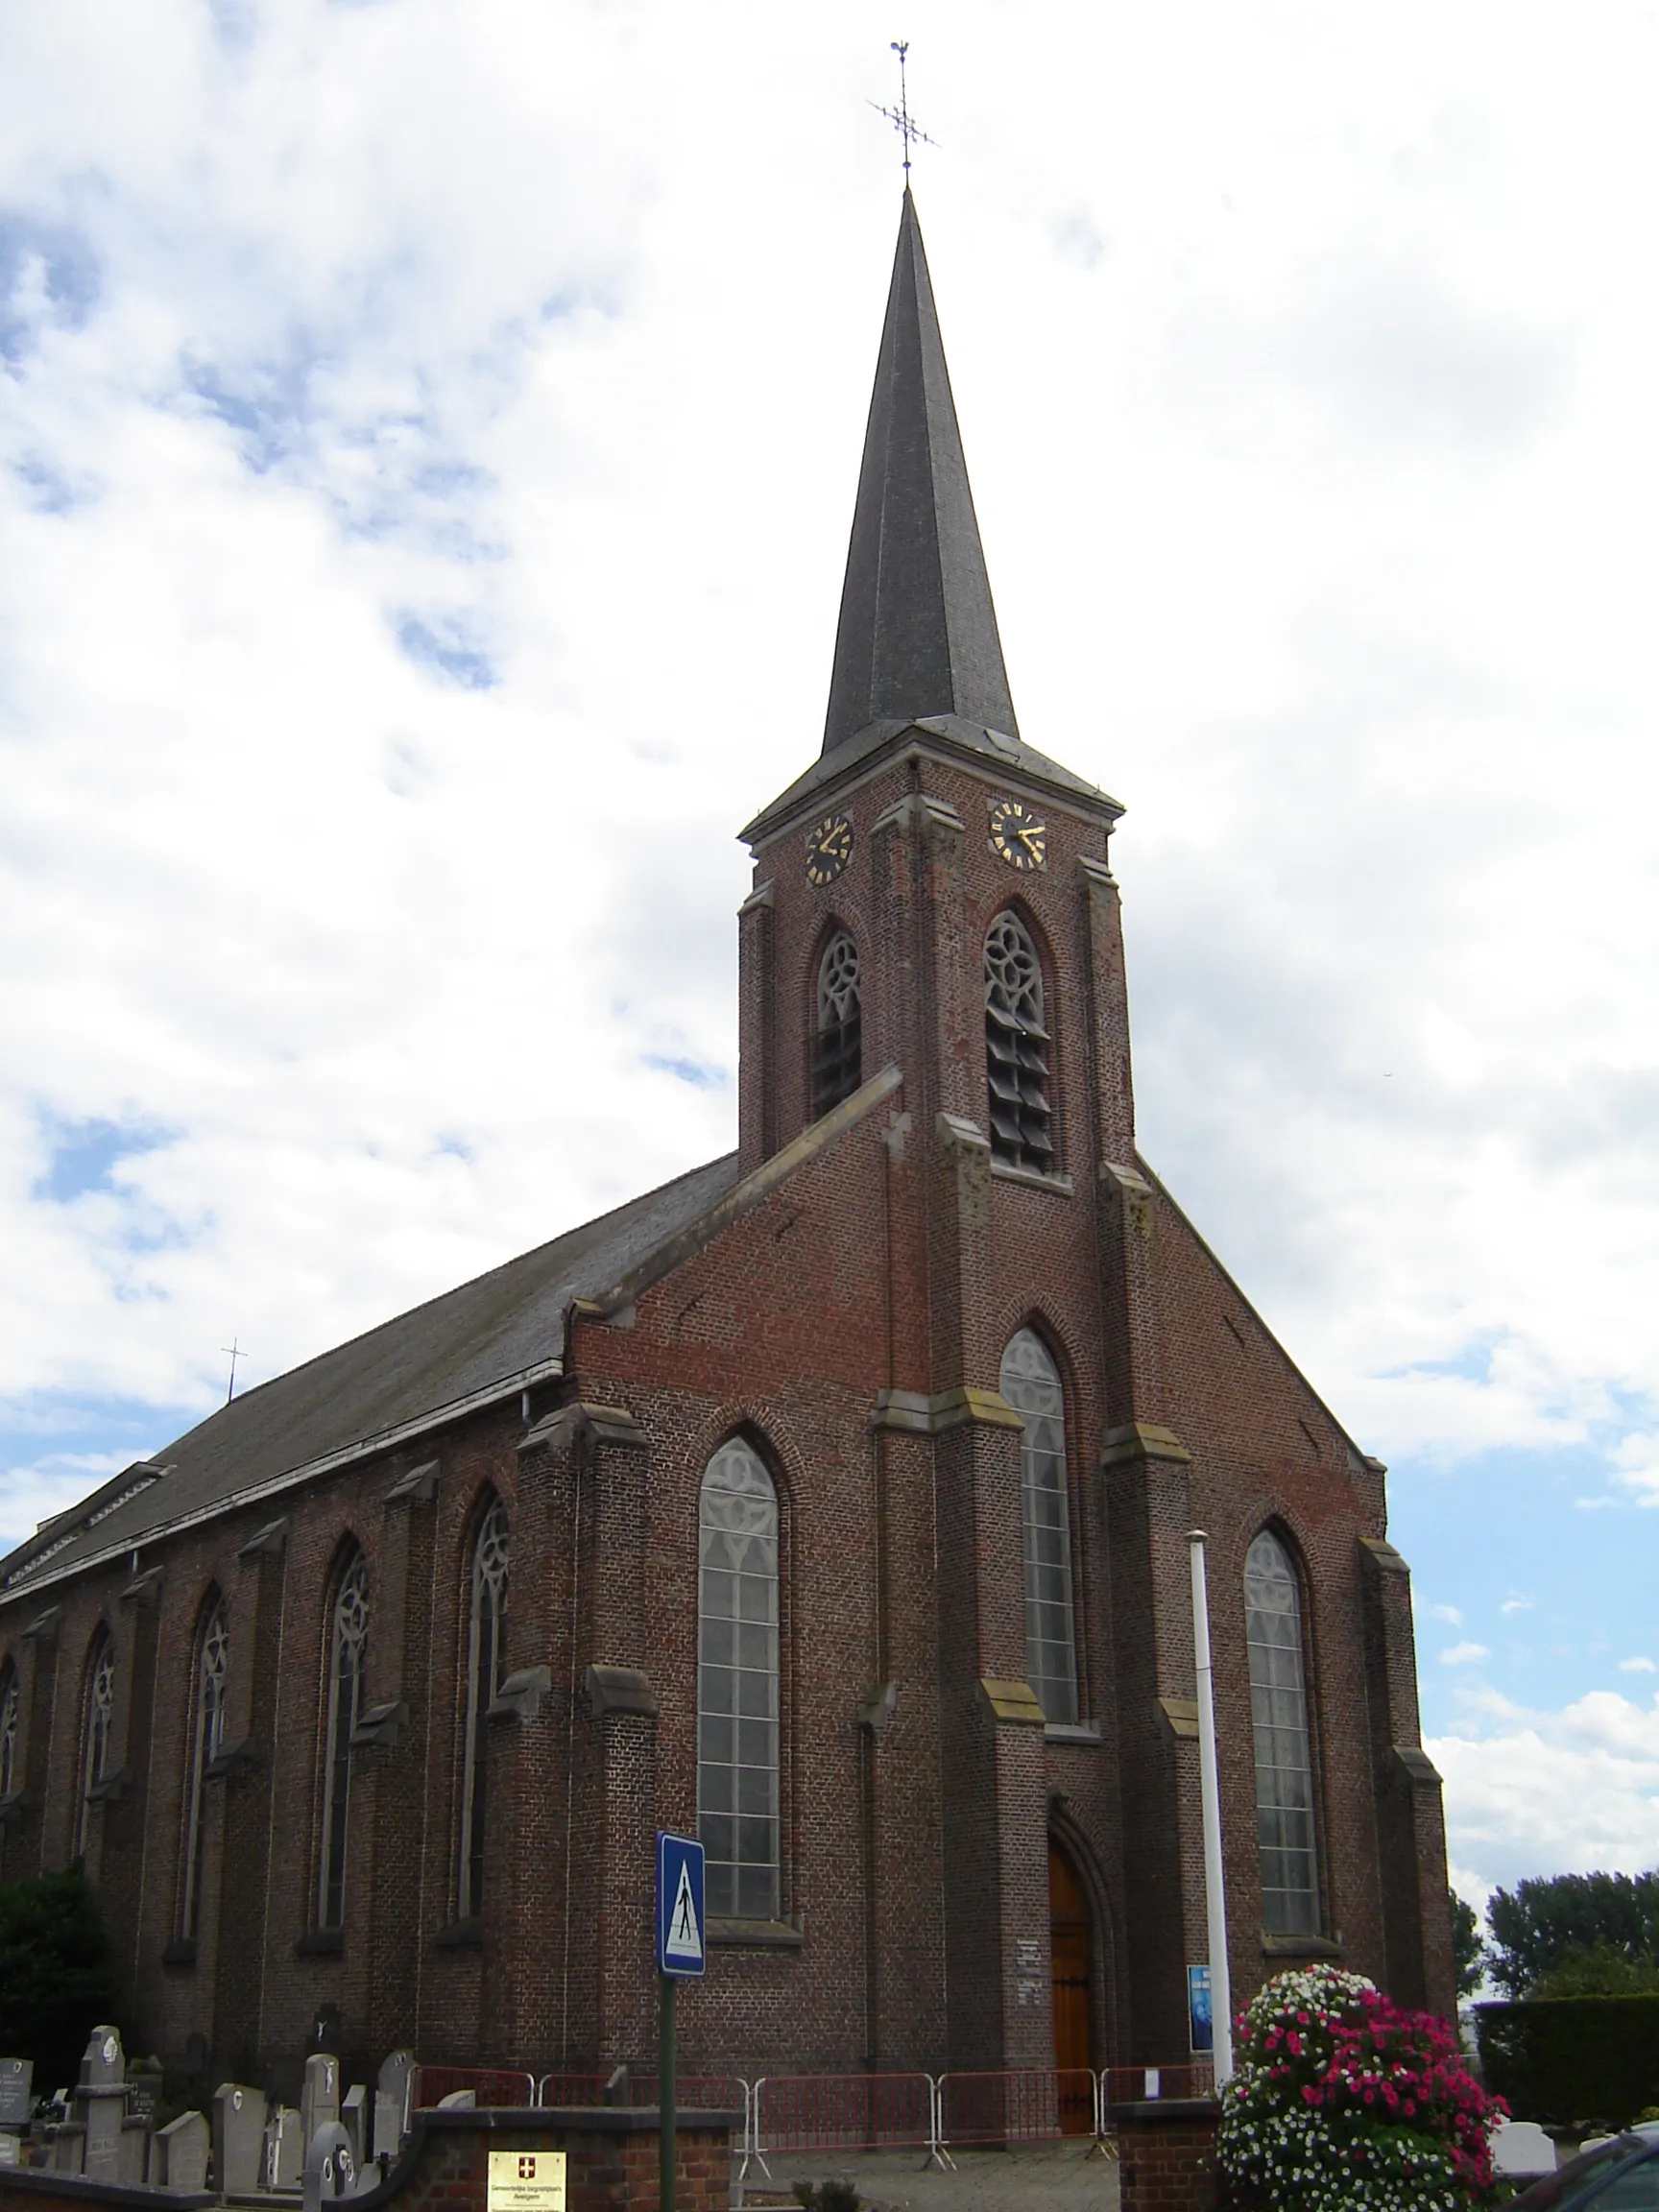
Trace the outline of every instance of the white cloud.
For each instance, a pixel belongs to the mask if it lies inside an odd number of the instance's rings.
[[[1535,1601],[1530,1599],[1513,1596],[1503,1601],[1501,1607],[1502,1614],[1506,1617],[1511,1617],[1521,1613],[1534,1609]]]
[[[1464,1618],[1462,1611],[1456,1607],[1449,1604],[1435,1602],[1419,1609],[1426,1610],[1432,1619],[1454,1625],[1460,1625]]]
[[[1620,1661],[1620,1671],[1634,1673],[1653,1673],[1659,1671],[1653,1659],[1646,1656],[1635,1656]]]
[[[1474,1641],[1464,1641],[1442,1650],[1439,1655],[1442,1664],[1456,1667],[1478,1664],[1490,1658],[1489,1648]]]
[[[1490,1690],[1468,1690],[1459,1732],[1434,1737],[1426,1745],[1445,1780],[1450,1857],[1472,1884],[1510,1886],[1524,1876],[1601,1869],[1639,1871],[1659,1862],[1659,1699],[1641,1707],[1613,1692],[1595,1692],[1553,1713],[1520,1708]]]

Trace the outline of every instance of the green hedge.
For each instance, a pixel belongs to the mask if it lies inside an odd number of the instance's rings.
[[[1659,1994],[1489,2003],[1477,2008],[1479,2043],[1486,2087],[1505,2099],[1514,2117],[1567,2128],[1621,2128],[1659,2100]]]

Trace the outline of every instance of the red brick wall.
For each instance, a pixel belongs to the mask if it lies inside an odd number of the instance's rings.
[[[1214,2202],[1216,2132],[1219,2108],[1212,2104],[1179,2107],[1119,2107],[1115,2115],[1118,2132],[1120,2212],[1210,2212]]]

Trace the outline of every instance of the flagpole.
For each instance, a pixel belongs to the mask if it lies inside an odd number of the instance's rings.
[[[1205,1530],[1189,1530],[1193,1630],[1198,1712],[1202,1827],[1208,1942],[1210,1957],[1214,2080],[1218,2090],[1233,2074],[1231,1996],[1208,1605]]]

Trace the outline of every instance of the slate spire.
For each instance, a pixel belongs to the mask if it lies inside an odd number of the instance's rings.
[[[950,714],[1019,736],[921,233],[911,194],[906,188],[867,431],[840,612],[824,746],[826,755],[878,719],[909,721]]]

